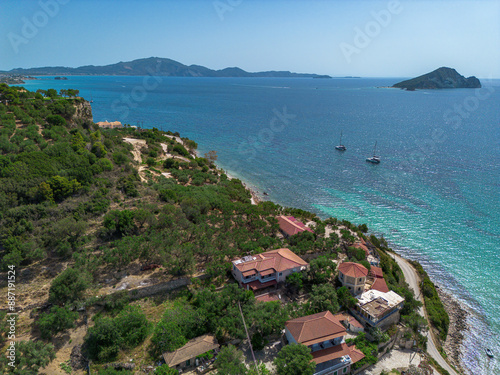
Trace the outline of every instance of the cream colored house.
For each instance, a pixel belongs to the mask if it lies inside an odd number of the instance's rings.
[[[357,263],[349,262],[344,262],[339,265],[338,269],[339,273],[339,279],[344,287],[345,286],[350,290],[353,295],[357,295],[363,293],[367,275],[368,275],[368,270],[362,265]]]

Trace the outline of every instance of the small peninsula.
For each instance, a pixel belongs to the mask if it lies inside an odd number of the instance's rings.
[[[412,91],[418,89],[439,89],[462,88],[481,88],[481,82],[474,76],[466,78],[458,73],[455,69],[446,67],[441,67],[431,72],[408,80],[406,80],[395,84],[391,87],[404,89]]]

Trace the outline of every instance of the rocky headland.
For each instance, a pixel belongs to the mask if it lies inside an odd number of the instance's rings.
[[[458,73],[454,68],[442,67],[431,72],[412,79],[403,81],[395,84],[391,87],[405,89],[411,91],[418,89],[439,89],[462,88],[480,88],[482,83],[474,76],[466,78]]]

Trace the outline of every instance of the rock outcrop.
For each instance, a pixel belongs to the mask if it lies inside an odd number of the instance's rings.
[[[439,89],[462,88],[480,88],[482,83],[474,76],[466,78],[458,73],[455,69],[444,67],[442,67],[431,72],[409,80],[407,80],[394,84],[393,87],[409,90],[422,89]]]
[[[76,110],[74,116],[73,114],[72,122],[76,121],[76,119],[80,119],[80,120],[93,122],[93,118],[92,109],[90,104],[88,101],[82,100],[81,102],[75,103],[74,107],[75,107]]]

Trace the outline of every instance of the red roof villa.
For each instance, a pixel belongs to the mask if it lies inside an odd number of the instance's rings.
[[[308,231],[314,233],[312,229],[308,227],[303,223],[298,220],[292,216],[278,216],[278,221],[280,230],[283,234],[283,235],[287,237],[292,236],[304,231]]]
[[[341,281],[342,285],[347,287],[353,295],[363,293],[367,275],[368,275],[368,270],[362,265],[357,263],[349,262],[343,262],[338,266],[339,276],[339,280]]]
[[[249,290],[256,290],[263,289],[270,286],[275,285],[279,282],[284,282],[287,276],[292,273],[304,270],[308,267],[308,263],[306,262],[290,250],[286,248],[282,248],[253,256],[247,256],[233,261],[232,273],[239,284]]]
[[[329,311],[323,312],[287,321],[285,325],[285,333],[288,343],[299,343],[308,346],[311,350],[313,360],[316,364],[315,375],[335,375],[348,374],[351,369],[351,365],[364,357],[364,354],[353,346],[348,346],[345,342],[346,331],[340,321],[346,318],[341,314],[334,315]]]

